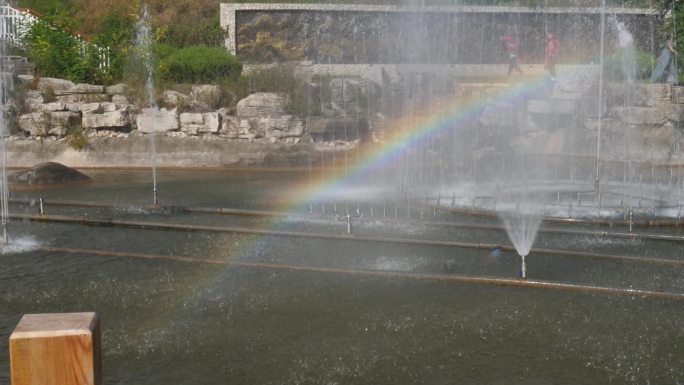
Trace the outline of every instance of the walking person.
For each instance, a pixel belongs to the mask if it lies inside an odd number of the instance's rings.
[[[515,37],[511,35],[503,35],[500,39],[503,45],[505,51],[508,56],[508,71],[507,75],[510,76],[514,69],[520,74],[523,74],[523,72],[519,66],[519,62],[518,58],[519,52],[519,45]]]
[[[650,79],[651,83],[660,83],[664,82],[672,84],[678,84],[678,77],[677,58],[678,52],[676,49],[676,44],[672,39],[668,39],[662,48],[656,66],[653,71]]]
[[[555,80],[556,76],[557,76],[555,67],[557,60],[560,47],[560,43],[559,38],[552,33],[547,31],[546,38],[546,46],[545,67],[548,71],[551,78],[551,80]]]

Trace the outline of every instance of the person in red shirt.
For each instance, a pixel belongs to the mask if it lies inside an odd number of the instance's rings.
[[[560,42],[557,36],[552,33],[548,32],[546,35],[546,48],[545,67],[548,71],[553,81],[556,77],[556,70],[555,68],[560,47]]]
[[[509,59],[508,74],[509,76],[513,70],[517,70],[518,73],[522,74],[523,72],[520,68],[518,64],[519,45],[517,41],[514,36],[510,35],[505,35],[500,38],[500,40],[507,54]]]

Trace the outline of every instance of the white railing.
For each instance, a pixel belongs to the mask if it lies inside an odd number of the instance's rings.
[[[23,10],[14,8],[8,5],[0,5],[0,41],[8,42],[19,46],[23,46],[23,40],[30,29],[32,24],[40,20],[38,16],[32,14],[30,10]],[[109,47],[102,47],[84,40],[79,36],[72,36],[77,40],[82,52],[86,51],[87,47],[92,46],[97,50],[100,63],[99,64],[100,69],[105,69],[109,67]]]

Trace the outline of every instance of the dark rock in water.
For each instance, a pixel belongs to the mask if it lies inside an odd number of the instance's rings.
[[[76,170],[55,162],[45,162],[37,165],[30,169],[13,173],[8,176],[8,182],[11,189],[34,189],[57,186],[66,184],[81,183],[85,183],[91,180],[88,176]]]

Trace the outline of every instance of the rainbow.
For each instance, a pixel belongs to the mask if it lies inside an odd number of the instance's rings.
[[[501,89],[498,93],[466,100],[440,100],[422,109],[422,114],[418,117],[402,118],[392,123],[393,130],[396,134],[382,144],[368,148],[347,167],[338,173],[327,173],[316,181],[306,182],[289,194],[286,204],[278,210],[284,215],[275,217],[265,225],[266,229],[285,225],[290,215],[307,211],[310,202],[319,200],[329,192],[350,186],[376,170],[391,165],[402,157],[407,148],[417,145],[428,137],[478,119],[483,107],[498,102],[521,103],[532,98],[545,90],[548,85],[548,77],[540,75],[523,82],[514,83]],[[231,266],[214,266],[194,277],[186,277],[188,290],[178,299],[184,303],[194,303],[200,300],[220,282],[226,271],[235,268]],[[165,336],[176,332],[163,329],[171,326],[167,323],[157,321],[173,319],[174,306],[170,306],[167,311],[163,311],[151,318],[141,330],[148,330],[145,338],[154,341],[156,337],[162,342]],[[238,250],[222,258],[239,261],[251,259],[264,240],[264,236],[248,235],[238,240],[241,244]],[[222,254],[221,244],[216,244],[216,255]]]
[[[285,212],[297,212],[310,202],[317,201],[331,191],[353,185],[374,171],[387,167],[398,161],[408,148],[419,146],[421,142],[432,135],[451,130],[464,124],[478,119],[483,108],[487,105],[499,103],[511,103],[515,104],[524,102],[544,92],[549,85],[549,78],[544,75],[538,75],[525,82],[512,83],[495,93],[466,100],[443,100],[434,102],[429,106],[423,107],[421,115],[401,118],[391,124],[393,136],[380,145],[374,147],[369,146],[349,165],[339,172],[331,173],[294,191],[290,200],[291,204],[281,209]]]

